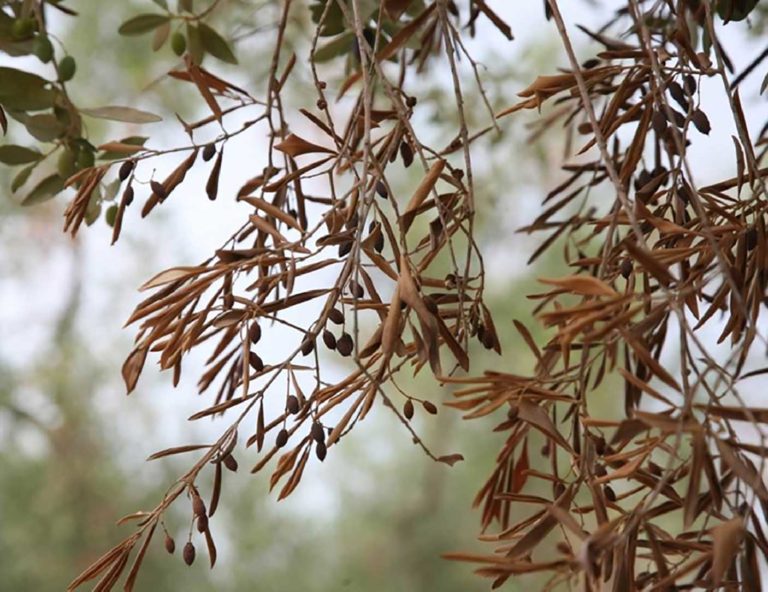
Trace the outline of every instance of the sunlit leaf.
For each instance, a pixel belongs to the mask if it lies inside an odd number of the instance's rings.
[[[86,109],[80,109],[81,113],[93,117],[115,121],[138,124],[152,123],[162,121],[160,116],[144,111],[129,107],[119,106],[105,106],[105,107]]]
[[[228,44],[221,35],[212,28],[206,24],[201,22],[198,27],[201,41],[206,52],[219,59],[227,63],[234,64],[238,63],[237,59],[230,48]]]
[[[10,165],[15,165],[26,164],[38,161],[44,156],[39,151],[16,145],[4,145],[0,147],[0,162]]]
[[[169,16],[160,14],[147,13],[132,18],[125,22],[119,27],[118,31],[121,35],[132,36],[141,35],[150,32],[169,21]]]

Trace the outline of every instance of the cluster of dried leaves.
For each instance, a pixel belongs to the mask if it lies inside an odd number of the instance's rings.
[[[461,455],[434,456],[409,425],[417,405],[433,415],[438,407],[401,390],[398,375],[428,367],[439,382],[459,385],[450,404],[472,418],[502,413],[497,431],[506,437],[493,472],[478,494],[485,539],[499,545],[491,556],[452,554],[451,558],[477,563],[496,588],[517,574],[548,572],[547,589],[580,581],[585,589],[642,590],[728,586],[760,590],[760,557],[768,557],[768,544],[761,525],[768,502],[763,476],[765,409],[749,406],[738,393],[739,382],[766,370],[750,368],[752,347],[765,345],[758,318],[765,297],[768,239],[765,220],[768,125],[752,138],[737,84],[762,63],[765,52],[737,78],[717,34],[724,23],[746,19],[757,2],[627,0],[599,32],[580,28],[599,48],[593,59],[579,63],[556,0],[545,0],[543,14],[554,26],[570,63],[558,73],[541,76],[519,94],[521,101],[494,115],[486,129],[467,126],[460,65],[482,80],[461,39],[482,20],[508,40],[513,30],[485,1],[331,0],[282,2],[266,94],[261,100],[200,64],[205,53],[231,63],[237,60],[225,41],[204,22],[220,3],[216,0],[196,14],[192,2],[179,2],[178,12],[137,16],[120,27],[123,34],[154,33],[153,45],[163,46],[175,19],[185,22],[185,41],[171,40],[185,61],[168,75],[196,89],[211,114],[194,123],[183,122],[190,145],[157,152],[133,138],[101,144],[99,161],[81,167],[59,183],[76,191],[66,210],[66,229],[74,235],[107,190],[122,196],[110,211],[116,242],[138,189],[145,162],[161,154],[179,154],[178,166],[163,180],[150,179],[142,217],[182,190],[188,171],[212,159],[205,193],[215,201],[228,140],[265,125],[267,166],[231,197],[249,206],[248,219],[211,258],[197,266],[169,268],[143,284],[149,294],[128,321],[138,327],[135,347],[122,368],[128,392],[134,389],[147,359],[155,359],[179,381],[184,356],[201,345],[211,351],[198,388],[213,400],[190,420],[222,416],[228,425],[216,442],[165,449],[150,458],[198,451],[198,459],[155,508],[125,517],[137,530],[73,580],[70,590],[98,578],[95,590],[110,590],[125,576],[124,589],[132,589],[150,541],[160,525],[168,552],[176,548],[163,519],[174,501],[189,499],[191,526],[182,557],[190,565],[196,557],[193,529],[202,534],[213,566],[217,552],[208,522],[220,500],[224,469],[237,470],[235,455],[258,453],[252,473],[271,466],[270,484],[283,498],[295,490],[312,455],[320,460],[379,403],[388,406],[432,459],[452,465]],[[557,244],[574,274],[543,281],[549,291],[533,295],[539,320],[552,331],[549,341],[540,346],[522,322],[514,325],[538,362],[529,376],[492,372],[468,378],[470,339],[500,353],[496,328],[483,299],[485,275],[473,233],[474,199],[473,150],[508,114],[542,108],[541,130],[560,122],[569,134],[563,182],[545,197],[543,212],[524,231],[549,233],[530,260]],[[719,80],[733,119],[734,177],[706,186],[696,183],[688,149],[711,131],[700,87],[708,80]],[[456,102],[457,134],[443,145],[429,146],[413,119],[419,100],[404,90],[411,79],[433,65],[450,71]],[[311,14],[314,28],[308,60],[284,49],[285,27],[296,14]],[[285,108],[284,86],[302,67],[310,71],[316,96],[295,113]],[[605,382],[623,389],[623,417],[594,415],[594,392]],[[280,360],[261,339],[266,325],[277,325],[292,351]],[[732,346],[728,360],[715,358],[702,328],[716,325]],[[408,197],[396,195],[390,182],[412,167],[423,171]],[[349,360],[349,375],[339,379],[320,362],[319,349]],[[344,57],[346,76],[332,85],[322,77],[322,63]],[[236,132],[225,132],[224,120],[244,109],[260,111]],[[111,107],[93,111],[104,117],[135,119],[148,116],[132,109]],[[319,139],[309,140],[290,131],[300,121],[313,127]],[[200,144],[197,133],[221,125],[216,142]],[[528,449],[538,442],[546,462],[532,461]],[[551,484],[551,495],[542,495],[535,481]],[[62,134],[59,146],[71,150],[74,140]],[[43,15],[48,3],[40,1],[33,14]]]

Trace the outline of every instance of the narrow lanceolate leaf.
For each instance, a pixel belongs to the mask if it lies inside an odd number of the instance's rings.
[[[4,145],[0,147],[0,162],[10,165],[15,165],[26,164],[38,161],[44,157],[39,151],[32,149],[16,145]]]
[[[464,456],[458,453],[451,454],[437,457],[437,461],[447,465],[452,466],[459,462],[464,460]]]
[[[296,219],[276,206],[258,197],[241,197],[240,200],[250,204],[256,208],[261,210],[266,214],[275,218],[283,222],[290,227],[302,232],[303,230]]]
[[[52,198],[64,188],[64,181],[59,175],[55,174],[47,177],[39,182],[21,202],[21,206],[29,206],[41,203],[47,201]]]
[[[150,32],[169,21],[169,17],[166,15],[149,13],[136,16],[123,23],[118,30],[119,34],[127,36],[132,36],[141,35]]]
[[[185,59],[188,73],[217,120],[221,122],[223,114],[219,105],[212,93],[207,80],[198,66],[196,62],[191,55],[191,48]]]
[[[155,29],[152,41],[152,47],[153,51],[157,51],[162,48],[168,39],[171,31],[171,26],[170,22],[166,22]]]
[[[132,592],[134,588],[136,580],[149,544],[151,542],[157,523],[153,523],[145,537],[144,541],[141,546],[131,569],[126,579],[124,587],[124,592]]]
[[[176,167],[161,184],[154,181],[149,181],[153,191],[150,197],[144,205],[141,212],[142,217],[146,217],[154,208],[157,205],[166,199],[184,180],[188,171],[193,167],[200,149],[196,147],[189,156]]]
[[[214,201],[216,199],[218,192],[219,181],[223,159],[223,146],[218,155],[210,174],[206,184],[206,193],[210,201]]]
[[[205,51],[218,59],[231,64],[237,64],[238,62],[236,58],[228,44],[221,35],[205,23],[201,22],[198,27],[202,44]]]
[[[123,106],[106,106],[104,107],[85,109],[81,109],[80,112],[86,115],[97,118],[136,124],[143,124],[163,121],[161,117],[152,113],[129,107]]]
[[[540,430],[540,431],[566,450],[570,452],[572,451],[570,444],[566,441],[557,428],[548,413],[539,405],[523,400],[518,407],[518,413],[520,418]]]
[[[402,216],[402,221],[405,232],[409,229],[419,209],[434,188],[445,166],[446,162],[441,159],[434,163],[413,194]]]
[[[289,134],[287,138],[281,142],[275,145],[275,149],[285,153],[292,157],[310,153],[334,153],[334,151],[330,149],[309,142],[294,134]]]
[[[200,445],[186,445],[164,449],[153,454],[146,459],[149,461],[154,460],[174,455],[198,450],[211,448],[210,444],[202,444]]]
[[[84,583],[96,577],[113,565],[119,559],[126,547],[126,541],[123,541],[104,554],[95,561],[74,580],[68,585],[67,592],[71,592],[79,587]]]
[[[727,443],[718,438],[715,441],[722,460],[733,472],[742,481],[764,502],[768,502],[768,493],[762,475],[755,470],[754,467],[749,464]]]
[[[136,348],[127,358],[122,367],[122,375],[126,385],[127,393],[130,394],[134,389],[137,383],[147,356],[147,348]]]
[[[207,548],[209,555],[210,568],[213,568],[216,562],[217,558],[217,552],[215,544],[211,534],[210,529],[206,528],[204,534],[206,541]]]
[[[109,142],[98,146],[98,149],[107,152],[113,152],[121,155],[134,154],[146,149],[141,145],[130,144],[122,142]]]
[[[712,583],[714,587],[718,587],[722,581],[723,577],[735,558],[741,544],[745,532],[743,518],[734,518],[715,527],[712,532],[713,543],[713,555],[711,573]]]
[[[318,48],[313,55],[315,63],[324,63],[336,57],[347,54],[351,52],[355,39],[355,34],[352,30],[336,37],[331,41]]]
[[[617,292],[604,282],[596,277],[584,275],[572,275],[559,278],[541,278],[538,280],[542,283],[558,287],[568,292],[581,295],[619,297]]]
[[[197,275],[206,270],[206,267],[194,266],[180,266],[167,269],[161,272],[143,284],[138,290],[144,291],[169,283]]]

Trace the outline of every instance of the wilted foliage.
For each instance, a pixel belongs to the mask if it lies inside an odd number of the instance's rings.
[[[217,558],[209,523],[219,504],[224,472],[257,452],[253,473],[268,467],[280,499],[294,492],[312,455],[320,462],[379,402],[390,409],[430,458],[451,465],[462,456],[433,454],[410,427],[414,413],[436,414],[437,405],[399,387],[398,375],[427,367],[438,382],[458,385],[450,403],[471,418],[498,414],[505,441],[491,475],[478,494],[485,540],[497,542],[496,553],[484,557],[457,553],[448,557],[480,564],[478,571],[499,586],[518,573],[549,572],[549,587],[581,581],[586,589],[641,590],[734,585],[760,590],[760,560],[768,551],[762,525],[768,497],[764,479],[766,409],[749,406],[739,394],[740,382],[766,372],[754,359],[767,343],[760,325],[768,260],[765,216],[768,124],[755,133],[740,93],[740,82],[765,70],[766,51],[743,71],[735,73],[719,31],[761,18],[756,0],[658,2],[626,0],[595,31],[579,26],[580,36],[596,43],[596,55],[581,63],[573,50],[575,27],[565,22],[555,0],[536,7],[554,26],[568,62],[545,72],[519,93],[520,101],[494,114],[482,88],[483,77],[463,43],[481,19],[501,37],[513,40],[513,29],[483,0],[328,0],[272,3],[278,13],[272,56],[263,98],[222,78],[216,61],[237,64],[236,51],[211,21],[227,3],[155,0],[157,9],[124,22],[117,31],[160,50],[166,45],[183,60],[167,71],[182,89],[194,89],[209,114],[197,122],[179,120],[189,139],[186,145],[155,149],[150,137],[88,138],[83,118],[101,118],[144,126],[160,118],[131,107],[79,108],[66,91],[77,80],[75,60],[53,45],[46,26],[53,11],[76,16],[67,1],[5,1],[0,12],[0,49],[10,56],[36,55],[50,77],[10,67],[0,67],[0,124],[22,126],[45,147],[0,146],[0,162],[23,167],[12,182],[24,205],[39,203],[69,189],[64,229],[73,234],[103,214],[119,240],[127,207],[141,208],[142,218],[186,188],[184,178],[195,167],[208,167],[207,198],[235,199],[249,209],[242,225],[210,258],[196,266],[168,268],[141,286],[149,294],[128,320],[137,330],[135,346],[122,367],[128,392],[134,389],[147,360],[155,360],[179,382],[184,356],[199,346],[211,353],[198,387],[212,398],[191,420],[223,415],[226,426],[216,442],[167,448],[149,458],[196,452],[197,458],[154,509],[127,516],[137,530],[71,582],[70,590],[97,578],[96,590],[109,590],[124,577],[126,591],[132,589],[152,536],[159,532],[170,554],[177,546],[162,521],[170,505],[187,497],[192,528],[181,552],[188,565],[204,543],[212,566]],[[476,162],[511,114],[539,109],[541,129],[561,123],[568,132],[563,182],[543,198],[543,212],[522,230],[546,234],[530,260],[557,245],[573,274],[541,280],[546,291],[533,295],[538,321],[551,328],[549,341],[539,344],[523,321],[513,325],[538,362],[526,376],[470,368],[469,340],[501,353],[496,325],[482,299],[486,278],[474,231]],[[429,143],[417,117],[420,97],[405,93],[405,82],[439,67],[452,78],[457,126],[452,137]],[[707,185],[699,184],[689,150],[710,133],[709,95],[723,94],[733,123],[732,177]],[[243,180],[237,196],[220,195],[219,183],[232,137],[266,130],[264,171]],[[604,382],[623,393],[624,417],[600,417],[589,407],[594,391]],[[463,70],[480,86],[489,125],[469,128]],[[292,18],[312,21],[308,56],[287,50],[284,35]],[[295,112],[283,98],[292,76],[311,77],[314,94]],[[293,352],[276,360],[261,333],[272,323]],[[716,327],[732,347],[726,360],[714,355],[703,328]],[[320,349],[351,361],[341,379],[321,363]],[[172,154],[177,166],[166,178],[153,178],[153,158]],[[402,186],[408,168],[420,171],[408,195],[397,195],[392,179]],[[525,492],[534,479],[551,483],[551,496]],[[346,68],[343,79],[330,83],[327,62]],[[291,129],[309,123],[320,139],[308,140]],[[242,112],[249,118],[233,132],[227,123]]]

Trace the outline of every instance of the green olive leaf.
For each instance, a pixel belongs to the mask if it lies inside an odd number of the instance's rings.
[[[46,87],[50,83],[40,76],[12,68],[0,67],[0,104],[9,110],[30,111],[44,110],[53,107],[57,92]]]
[[[232,64],[238,64],[237,59],[223,37],[211,27],[204,23],[199,23],[199,31],[202,44],[206,52],[220,60]]]
[[[57,174],[52,174],[39,182],[21,202],[21,206],[29,206],[41,203],[47,201],[52,198],[64,188],[64,180]]]
[[[36,150],[16,145],[5,145],[0,147],[0,162],[10,165],[16,165],[27,164],[38,161],[43,158],[43,154]]]
[[[201,65],[205,51],[203,46],[202,37],[199,27],[189,24],[187,26],[187,49],[190,57],[195,65]]]
[[[28,132],[36,139],[42,142],[51,142],[60,137],[66,132],[66,125],[51,113],[44,113],[31,116],[25,116],[18,118],[25,126]]]
[[[139,124],[153,123],[162,121],[161,117],[152,113],[129,107],[121,106],[106,106],[97,108],[85,109],[80,110],[81,113],[92,117],[128,123]]]
[[[123,23],[118,29],[118,33],[125,36],[135,36],[144,34],[152,31],[158,27],[166,23],[170,20],[169,16],[160,14],[148,13],[136,16]]]
[[[29,178],[33,170],[34,170],[38,163],[36,162],[25,168],[20,171],[14,178],[11,184],[11,191],[14,193],[21,187],[24,185]]]
[[[355,32],[346,32],[316,50],[314,57],[315,62],[320,63],[326,62],[336,57],[349,53],[352,49],[355,37]]]

